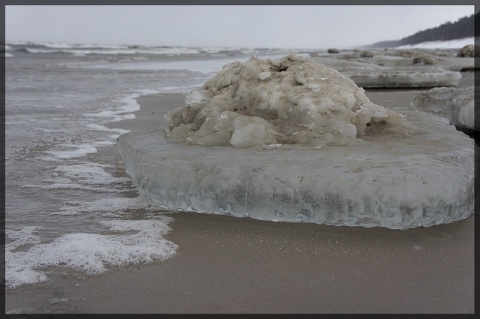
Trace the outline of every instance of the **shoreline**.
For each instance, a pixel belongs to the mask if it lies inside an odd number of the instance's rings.
[[[474,216],[455,223],[400,231],[378,228],[347,227],[259,221],[254,219],[192,213],[170,213],[174,220],[170,225],[172,231],[164,237],[179,245],[178,254],[166,261],[140,267],[132,271],[112,272],[107,276],[88,281],[90,288],[105,297],[106,289],[117,292],[112,304],[108,298],[98,298],[78,309],[87,313],[110,312],[189,313],[396,313],[474,312]],[[182,93],[139,97],[138,102],[141,106],[136,119],[123,122],[133,130],[163,130],[164,113],[184,104]],[[411,95],[397,91],[395,98],[397,104],[407,105]],[[386,97],[385,94],[370,92],[369,97],[374,101]],[[123,292],[121,286],[130,288]]]
[[[274,222],[226,216],[194,213],[164,213],[174,219],[169,225],[172,229],[164,238],[180,245],[177,254],[168,260],[146,265],[133,265],[121,269],[109,267],[109,272],[96,276],[59,275],[60,284],[46,283],[9,292],[6,297],[7,311],[30,311],[23,307],[27,300],[45,300],[45,309],[31,309],[36,313],[45,310],[55,313],[285,313],[474,313],[474,220],[473,215],[464,220],[448,224],[404,230]],[[140,107],[135,119],[108,124],[111,127],[133,130],[163,130],[166,112],[183,105],[183,94],[157,94],[137,98]],[[408,106],[411,93],[398,91],[393,96],[380,92],[367,94],[373,103],[381,103],[381,99],[390,99],[392,104]]]
[[[473,218],[446,225],[400,231],[376,228],[347,227],[269,222],[225,216],[190,213],[167,214],[175,219],[170,225],[172,230],[165,238],[174,242],[180,247],[176,255],[166,261],[143,266],[132,266],[122,271],[115,270],[94,278],[88,278],[70,292],[80,300],[68,300],[82,313],[468,313],[474,312]]]

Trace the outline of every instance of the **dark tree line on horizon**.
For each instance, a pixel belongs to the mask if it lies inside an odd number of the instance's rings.
[[[399,40],[378,42],[368,46],[373,48],[386,47],[395,47],[403,45],[410,45],[432,41],[445,41],[469,37],[473,37],[475,33],[475,28],[474,19],[480,19],[480,11],[475,14],[468,17],[464,17],[453,23],[451,22],[447,22],[437,27],[424,30]]]

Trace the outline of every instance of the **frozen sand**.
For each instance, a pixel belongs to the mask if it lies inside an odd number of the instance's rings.
[[[166,261],[125,271],[113,271],[99,276],[76,279],[69,276],[63,279],[62,289],[48,283],[37,285],[37,289],[13,291],[6,296],[7,311],[19,309],[31,299],[44,304],[44,309],[23,309],[23,312],[42,312],[48,309],[53,312],[80,313],[440,313],[474,313],[474,216],[451,224],[400,231],[376,228],[344,227],[304,224],[266,222],[249,219],[190,213],[169,214],[175,219],[170,225],[173,230],[165,238],[179,245],[178,254]],[[134,121],[117,122],[114,126],[137,131],[147,131],[153,127],[160,129],[164,114],[184,102],[181,94],[140,97],[141,110]],[[409,105],[413,94],[409,91],[366,92],[372,102],[387,106]]]

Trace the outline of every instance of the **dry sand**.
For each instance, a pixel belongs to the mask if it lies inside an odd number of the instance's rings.
[[[7,296],[8,310],[18,308],[23,302],[15,299],[16,294],[22,298],[45,299],[45,311],[54,312],[99,313],[474,313],[474,216],[456,223],[401,231],[378,228],[342,227],[309,224],[279,223],[232,217],[191,213],[173,213],[172,231],[166,238],[178,244],[178,254],[166,261],[144,266],[112,271],[100,276],[81,278],[64,277],[61,288],[50,285],[39,285],[37,289],[21,289]],[[115,124],[115,126],[135,130],[162,130],[165,111],[183,105],[183,96],[174,94],[140,97],[141,110],[136,119]],[[380,92],[366,92],[371,100],[382,105],[409,106],[413,91]]]

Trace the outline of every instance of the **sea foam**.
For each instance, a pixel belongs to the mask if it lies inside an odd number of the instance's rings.
[[[7,233],[7,237],[14,241],[6,247],[6,287],[15,288],[25,284],[30,284],[47,281],[48,277],[45,269],[49,267],[58,266],[69,268],[90,275],[106,272],[108,266],[122,266],[130,264],[136,264],[149,263],[170,258],[175,254],[178,247],[175,243],[166,240],[162,237],[171,230],[168,224],[172,219],[162,215],[162,218],[143,220],[123,220],[103,221],[100,225],[107,230],[107,234],[73,233],[62,236],[49,243],[38,244],[26,251],[14,251],[17,247],[38,242],[37,237],[33,235],[35,228],[23,228],[17,231],[11,231]],[[24,233],[28,236],[20,236]]]
[[[134,210],[150,210],[151,206],[146,200],[140,197],[133,198],[106,198],[95,201],[67,201],[63,207],[61,208],[60,212],[52,213],[52,215],[77,215],[85,213],[96,212],[118,212]]]
[[[63,149],[50,151],[45,151],[45,153],[51,155],[55,159],[70,159],[82,157],[93,153],[97,153],[97,149],[93,145],[89,144],[79,144],[81,145],[67,144],[60,144],[56,145]],[[43,157],[40,159],[48,160],[48,157]]]

